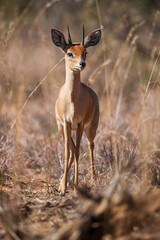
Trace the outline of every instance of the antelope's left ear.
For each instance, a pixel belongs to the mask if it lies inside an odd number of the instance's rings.
[[[89,48],[87,47],[93,46],[98,44],[101,38],[101,29],[100,28],[94,31],[85,38],[84,43],[85,48]]]

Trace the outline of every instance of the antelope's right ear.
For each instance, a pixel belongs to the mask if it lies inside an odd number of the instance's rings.
[[[67,46],[67,42],[66,44],[65,38],[63,34],[64,33],[62,33],[59,31],[55,29],[51,29],[51,34],[52,40],[55,45],[59,47],[65,52],[66,52]]]

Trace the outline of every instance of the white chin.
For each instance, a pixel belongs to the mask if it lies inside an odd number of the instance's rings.
[[[83,70],[80,68],[75,68],[71,69],[73,72],[77,72]]]

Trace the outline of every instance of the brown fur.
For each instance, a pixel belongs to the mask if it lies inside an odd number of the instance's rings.
[[[61,194],[65,194],[67,183],[67,175],[70,167],[74,159],[74,152],[76,157],[77,168],[75,171],[75,184],[78,185],[78,162],[80,142],[82,135],[84,129],[86,134],[89,141],[89,146],[91,162],[91,167],[92,181],[94,176],[94,168],[93,151],[94,145],[93,141],[96,134],[96,130],[98,126],[99,114],[99,105],[97,96],[95,92],[90,88],[84,84],[80,80],[80,70],[72,71],[79,63],[81,59],[85,59],[84,54],[86,50],[84,46],[80,45],[75,45],[70,47],[66,52],[74,52],[75,58],[69,58],[66,53],[65,59],[66,65],[66,80],[64,84],[60,90],[56,104],[56,114],[58,129],[61,134],[65,137],[66,125],[69,127],[70,134],[69,132],[70,139],[68,139],[69,142],[66,148],[70,147],[70,157],[68,152],[65,157],[67,158],[66,162],[67,166],[59,188]],[[77,132],[76,147],[71,136],[71,130],[76,130]]]
[[[94,172],[94,159],[93,155],[94,143],[93,141],[95,137],[99,119],[99,105],[97,96],[95,92],[90,88],[84,84],[80,80],[80,71],[84,69],[85,65],[86,55],[86,48],[96,45],[99,43],[101,36],[101,28],[94,31],[84,39],[84,27],[83,25],[82,44],[72,44],[71,37],[69,31],[69,27],[67,27],[68,35],[68,39],[69,43],[67,45],[64,35],[59,31],[55,29],[51,29],[51,36],[54,44],[62,49],[65,53],[66,75],[66,79],[64,85],[61,87],[56,104],[56,117],[59,133],[64,137],[65,143],[65,165],[64,174],[60,184],[59,189],[61,196],[65,194],[67,186],[67,178],[68,172],[73,162],[75,156],[75,177],[74,182],[75,186],[78,185],[78,164],[80,145],[81,140],[83,132],[85,132],[89,142],[89,146],[91,166],[91,177],[93,182]],[[72,138],[72,130],[76,130],[76,142],[75,144]]]

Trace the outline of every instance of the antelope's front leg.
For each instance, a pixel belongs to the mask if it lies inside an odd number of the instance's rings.
[[[83,132],[84,126],[84,124],[82,123],[80,124],[79,124],[77,129],[76,136],[76,142],[75,157],[76,157],[75,162],[75,176],[74,183],[76,187],[78,184],[78,160],[79,158],[80,144]],[[75,193],[76,192],[76,188],[74,188]]]
[[[61,195],[65,195],[66,190],[67,186],[67,180],[68,168],[68,164],[70,152],[70,148],[71,136],[71,123],[67,122],[65,122],[64,125],[64,132],[65,148],[65,166],[64,175],[62,179],[59,187],[59,193],[60,191]]]

